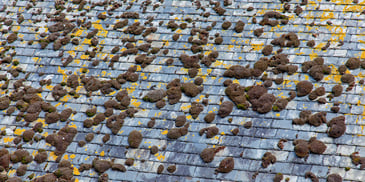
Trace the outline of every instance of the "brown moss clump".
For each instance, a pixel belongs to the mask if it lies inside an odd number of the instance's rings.
[[[64,122],[64,121],[68,120],[68,119],[71,115],[73,112],[74,111],[70,108],[68,108],[64,110],[60,113],[60,121]]]
[[[87,142],[91,142],[94,138],[94,134],[92,133],[88,133],[85,137],[85,141]]]
[[[158,153],[158,147],[156,146],[152,146],[150,149],[151,154],[153,155],[157,153]]]
[[[195,120],[196,119],[200,113],[204,110],[204,106],[203,105],[196,102],[192,102],[194,103],[191,103],[191,108],[190,106],[189,112],[192,116]]]
[[[319,112],[314,114],[313,114],[310,116],[309,117],[307,121],[308,123],[309,124],[317,127],[318,126],[319,126],[324,123],[326,123],[327,119],[326,121],[326,114],[328,113],[324,112]]]
[[[281,182],[282,179],[283,181],[283,174],[279,173],[277,173],[274,178],[273,181],[274,182]]]
[[[178,116],[175,120],[175,126],[177,127],[181,127],[181,126],[185,125],[186,121],[186,116],[185,115],[182,115]]]
[[[365,167],[365,157],[361,157],[359,156],[359,152],[353,152],[350,156],[353,164],[356,165],[360,165],[358,164],[362,165],[360,167],[360,169],[364,169]]]
[[[97,158],[95,158],[92,163],[92,166],[95,170],[97,172],[100,174],[103,173],[112,167],[112,162],[105,160],[100,160]]]
[[[45,122],[48,124],[50,124],[58,122],[60,119],[60,114],[57,112],[54,112],[50,113],[46,113],[45,118]]]
[[[57,101],[61,98],[67,94],[67,90],[66,90],[59,84],[57,85],[54,87],[53,86],[52,94],[53,98]]]
[[[287,16],[283,15],[278,12],[272,11],[270,11],[265,13],[263,19],[258,23],[263,26],[265,25],[269,25],[273,27],[279,25],[279,23],[286,24],[287,24],[288,18]],[[274,20],[271,19],[274,18]],[[281,22],[278,21],[281,20]]]
[[[271,41],[271,44],[276,45],[282,47],[299,47],[300,43],[300,41],[297,35],[293,32],[289,32],[288,34],[283,34],[278,38],[275,39]]]
[[[327,176],[327,182],[342,182],[342,177],[338,174],[331,174]]]
[[[194,84],[197,85],[202,85],[204,81],[205,80],[201,77],[197,77],[194,81]]]
[[[276,99],[274,95],[272,94],[265,93],[258,98],[259,99],[251,98],[251,97],[249,98],[252,105],[252,108],[253,110],[258,112],[259,113],[266,113],[271,111],[272,110],[272,106],[274,103]]]
[[[187,123],[184,127],[180,128],[173,128],[168,131],[167,136],[170,139],[177,139],[182,136],[185,136],[186,135],[188,131],[189,123]]]
[[[27,170],[27,165],[20,165],[16,170],[17,177],[18,176],[24,176]]]
[[[223,43],[223,39],[220,35],[219,37],[216,37],[214,41],[215,44],[219,45]]]
[[[157,174],[161,174],[163,172],[164,168],[164,166],[162,164],[158,166],[157,170]]]
[[[359,58],[351,57],[353,58],[349,58],[345,64],[348,69],[352,70],[356,69],[360,67],[360,63],[361,63]]]
[[[92,107],[94,108],[90,108],[86,110],[85,114],[89,117],[91,117],[95,115],[97,110],[96,107]]]
[[[222,29],[226,30],[233,24],[231,22],[227,21],[225,21],[222,25]]]
[[[307,81],[300,81],[296,86],[297,96],[299,97],[308,95],[312,90],[313,88],[313,84],[311,82]]]
[[[152,56],[148,57],[147,54],[142,54],[138,56],[135,59],[136,64],[140,64],[142,68],[144,68],[153,62],[153,61],[156,57],[157,56]]]
[[[73,74],[67,78],[67,86],[72,88],[74,89],[78,88],[76,87],[80,85],[80,84],[78,80],[79,78],[77,75]]]
[[[355,81],[355,77],[351,74],[344,74],[343,76],[342,74],[341,81],[344,83],[351,83]]]
[[[288,103],[289,102],[287,98],[281,98],[277,99],[274,103],[272,107],[273,111],[279,112],[280,111],[284,110],[286,107]]]
[[[125,165],[130,166],[132,166],[134,163],[134,159],[132,158],[128,158],[127,160],[126,158]]]
[[[319,180],[315,174],[309,171],[305,173],[305,178],[309,178],[312,182],[319,182]]]
[[[166,93],[168,97],[169,104],[175,104],[181,99],[182,95],[180,80],[179,79],[175,79],[170,82],[169,83],[166,87],[167,89]]]
[[[28,142],[32,140],[35,133],[32,129],[31,129],[24,131],[22,135],[23,140],[24,142]]]
[[[312,112],[309,110],[303,110],[305,111],[301,111],[299,117],[300,115],[300,117],[293,120],[293,124],[303,125],[308,122],[310,115],[311,117]]]
[[[46,137],[46,142],[50,144],[56,148],[55,153],[57,155],[63,154],[66,150],[68,146],[72,142],[75,135],[77,134],[77,130],[76,129],[71,127],[66,126],[60,130],[55,134],[51,134]]]
[[[46,151],[42,150],[40,150],[40,152],[39,150],[37,154],[34,158],[34,162],[35,161],[39,164],[40,164],[47,161],[48,157],[48,155]]]
[[[240,65],[233,65],[235,66],[231,66],[228,70],[224,72],[223,76],[227,77],[231,77],[231,78],[233,77],[237,79],[247,78],[251,77],[251,71],[250,69]]]
[[[270,164],[274,164],[276,162],[276,158],[272,153],[268,152],[266,152],[262,158],[262,167],[267,168]]]
[[[262,49],[262,54],[263,52],[264,56],[268,56],[272,53],[273,49],[273,46],[271,45],[267,45]]]
[[[309,47],[312,47],[312,49],[315,45],[315,41],[313,40],[309,40],[307,43],[308,48]]]
[[[168,165],[167,171],[170,173],[174,173],[176,170],[176,166],[174,165],[170,165],[169,167]]]
[[[135,130],[134,130],[131,132],[130,133],[128,137],[128,142],[130,147],[134,148],[138,148],[140,144],[141,143],[143,138],[141,133],[139,131]]]
[[[6,170],[7,171],[9,170],[10,158],[9,151],[7,149],[3,148],[1,149],[0,150],[0,168],[2,168],[2,170]]]
[[[16,150],[13,154],[10,155],[10,158],[11,162],[16,163],[21,162],[23,164],[27,164],[33,161],[33,158],[29,152],[25,150],[21,149],[20,150]]]
[[[339,116],[330,120],[330,122],[326,124],[329,128],[327,132],[330,137],[337,138],[341,136],[345,133],[346,129],[345,118],[344,116]]]
[[[223,102],[220,106],[220,107],[218,111],[218,116],[220,116],[222,118],[226,117],[232,112],[234,104],[233,103],[229,101],[227,101]]]
[[[187,96],[192,97],[194,97],[201,93],[203,91],[203,87],[199,87],[193,83],[184,83],[181,87],[182,92],[184,92]]]
[[[57,181],[57,177],[52,173],[50,173],[46,174],[46,175],[35,178],[35,180],[33,181],[38,181],[36,182],[41,181]]]
[[[313,77],[316,81],[318,81],[322,80],[325,74],[327,75],[331,73],[331,69],[328,65],[324,65],[324,59],[320,57],[318,57],[310,61],[304,62],[302,67],[302,71],[306,73],[309,71],[309,75]]]
[[[237,108],[242,109],[248,109],[249,105],[250,105],[246,98],[247,97],[245,94],[245,87],[242,86],[236,83],[232,83],[234,84],[230,84],[225,90],[226,95],[236,104]]]
[[[235,28],[234,28],[237,33],[241,33],[244,29],[245,23],[241,21],[238,21],[235,26]]]
[[[209,163],[213,161],[214,159],[215,153],[216,153],[214,148],[206,148],[201,152],[200,156],[202,160],[206,163]]]
[[[162,89],[156,89],[158,90],[153,90],[148,92],[143,98],[144,101],[151,102],[156,102],[162,99],[166,96],[166,91]]]
[[[2,110],[7,109],[10,105],[10,100],[8,96],[4,96],[0,98],[0,110]]]
[[[342,95],[343,89],[344,88],[340,85],[334,85],[336,86],[332,87],[332,93],[334,97],[338,97]]]
[[[8,43],[10,44],[16,41],[18,37],[16,33],[11,33],[7,38]]]
[[[293,144],[295,145],[294,150],[297,156],[301,158],[306,157],[308,156],[310,151],[309,149],[308,142],[304,140],[294,140]]]
[[[312,153],[319,154],[323,154],[325,151],[327,147],[326,146],[322,141],[316,139],[316,137],[312,137],[311,139],[310,137],[309,144],[309,149]]]
[[[231,157],[227,157],[221,161],[218,168],[216,170],[217,172],[226,173],[231,172],[233,170],[234,166],[234,159]]]
[[[254,30],[254,35],[257,37],[259,37],[263,34],[264,30],[263,28],[259,28]]]
[[[107,119],[106,126],[111,129],[111,130],[113,134],[117,134],[123,125],[124,121],[122,117],[119,115],[114,115],[112,116]]]
[[[215,127],[217,126],[214,126],[210,127],[204,128],[199,131],[199,135],[202,136],[205,132],[206,134],[206,138],[211,138],[218,134],[219,132],[219,128]]]
[[[208,123],[210,123],[214,121],[215,117],[216,114],[214,113],[209,113],[204,117],[204,121]]]
[[[185,54],[181,54],[179,58],[180,60],[183,64],[184,68],[200,68],[199,61],[199,57],[196,55],[189,56]]]

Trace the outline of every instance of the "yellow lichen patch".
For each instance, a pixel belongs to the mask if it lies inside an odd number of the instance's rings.
[[[13,176],[16,171],[16,169],[11,169],[10,171],[9,169],[8,176]]]
[[[318,57],[318,54],[313,52],[309,54],[310,60],[312,60],[317,57]]]
[[[180,108],[180,110],[184,111],[188,111],[191,107],[191,105],[187,103],[183,103]]]
[[[67,154],[66,153],[63,157],[63,159],[68,160],[69,158]]]
[[[13,141],[15,139],[12,137],[4,137],[3,140],[4,143],[8,143]]]
[[[131,105],[132,105],[137,108],[141,105],[141,102],[137,102],[139,101],[136,99],[131,99]]]
[[[55,161],[56,160],[58,156],[57,155],[56,156],[54,152],[50,152],[49,155],[48,160]]]
[[[13,26],[12,31],[14,31],[15,32],[20,30],[20,26]]]
[[[76,123],[75,125],[72,121],[71,124],[68,126],[76,129],[77,129]]]
[[[334,13],[331,11],[323,11],[322,15],[321,16],[320,21],[325,21],[329,19],[334,19],[335,17]]]
[[[42,59],[38,57],[33,57],[32,60],[36,63]]]
[[[256,44],[251,44],[251,49],[254,51],[259,51],[263,49],[264,45],[264,43],[260,43]]]
[[[155,154],[155,156],[156,156],[158,160],[163,161],[164,161],[165,157],[165,156],[159,153]]]
[[[100,154],[101,157],[102,155],[102,158],[105,154],[105,152],[103,150]]]
[[[84,31],[83,29],[78,29],[76,32],[71,34],[72,35],[74,35],[76,37],[80,37]]]
[[[14,132],[14,134],[19,136],[23,134],[22,133],[26,130],[24,129],[16,129]]]
[[[53,88],[53,86],[51,85],[47,85],[44,87],[48,90],[52,90]]]
[[[97,34],[97,36],[106,37],[108,32],[108,31],[103,28],[102,24],[100,24],[100,20],[96,20],[98,21],[93,22],[92,26],[96,29],[97,29],[99,30]]]
[[[328,43],[324,42],[321,42],[323,43],[319,43],[319,44],[315,46],[315,49],[320,49],[326,45]]]
[[[80,175],[80,173],[78,169],[79,168],[74,167],[73,170],[73,175]]]
[[[168,132],[168,130],[165,130],[161,132],[162,135],[166,135]]]
[[[58,68],[57,72],[63,75],[63,77],[62,81],[66,81],[67,77],[66,71],[68,70],[64,69],[61,69],[61,68],[59,65]]]
[[[73,98],[69,95],[67,95],[63,97],[60,99],[60,101],[65,102],[66,102],[71,99]]]
[[[89,55],[86,55],[84,54],[79,57],[82,59],[89,59]]]

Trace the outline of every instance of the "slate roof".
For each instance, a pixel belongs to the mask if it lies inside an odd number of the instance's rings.
[[[44,49],[40,48],[41,33],[49,33],[49,27],[53,22],[46,14],[55,12],[54,1],[37,1],[32,8],[25,8],[31,1],[0,1],[0,9],[5,7],[0,16],[15,21],[9,26],[2,24],[1,29],[10,31],[0,33],[1,42],[6,42],[10,33],[17,32],[18,38],[15,42],[0,46],[0,51],[10,48],[5,55],[17,52],[11,59],[19,61],[19,65],[2,63],[0,73],[10,80],[8,89],[1,90],[1,95],[9,95],[14,89],[14,81],[27,77],[24,85],[40,88],[39,81],[45,79],[52,79],[51,86],[43,86],[42,98],[56,107],[58,112],[70,107],[76,111],[67,122],[44,123],[45,112],[41,112],[38,120],[27,125],[23,120],[17,123],[16,118],[20,110],[8,115],[4,109],[0,114],[0,129],[6,131],[6,135],[1,138],[1,144],[11,152],[17,150],[13,140],[26,130],[31,129],[36,122],[43,122],[45,130],[38,135],[46,136],[68,125],[77,129],[78,133],[61,158],[70,161],[74,168],[74,180],[79,181],[97,181],[100,175],[92,169],[80,173],[78,169],[82,163],[91,164],[93,159],[97,157],[123,164],[127,158],[135,158],[134,166],[126,166],[127,171],[123,172],[108,170],[109,180],[114,181],[272,181],[276,173],[281,173],[291,181],[311,181],[305,178],[305,172],[311,171],[322,181],[326,181],[328,174],[337,173],[346,181],[365,181],[365,171],[351,162],[350,154],[358,151],[360,156],[365,156],[364,117],[364,86],[357,83],[364,78],[363,69],[349,70],[355,77],[356,83],[352,90],[345,91],[349,84],[342,83],[337,68],[345,63],[350,57],[365,58],[363,32],[365,15],[361,13],[365,8],[365,1],[360,1],[356,4],[352,0],[308,1],[308,5],[300,5],[302,1],[292,0],[288,2],[291,12],[282,13],[290,18],[287,25],[265,26],[252,23],[252,17],[256,17],[258,22],[262,20],[264,13],[270,11],[283,12],[283,3],[278,0],[232,0],[232,5],[224,6],[223,1],[219,1],[226,12],[221,16],[214,11],[208,1],[200,1],[206,12],[210,12],[210,16],[206,18],[200,15],[204,10],[198,10],[192,1],[172,0],[158,1],[152,0],[143,14],[144,1],[129,1],[113,11],[113,15],[109,15],[103,6],[95,6],[83,16],[77,9],[78,5],[65,1],[65,8],[71,7],[71,12],[64,11],[68,20],[85,18],[93,24],[90,29],[81,28],[71,34],[80,38],[80,45],[69,43],[54,51],[52,42]],[[226,118],[216,117],[212,123],[206,123],[203,119],[208,112],[217,112],[222,100],[230,100],[225,93],[223,73],[232,65],[252,65],[264,55],[260,51],[274,39],[288,32],[295,32],[300,40],[300,47],[283,47],[283,53],[287,54],[291,64],[299,67],[298,71],[292,75],[282,73],[275,75],[270,71],[266,71],[270,78],[284,78],[283,84],[273,84],[268,91],[278,97],[288,97],[289,91],[295,91],[297,81],[308,80],[314,83],[315,88],[324,86],[327,96],[334,85],[340,84],[344,86],[344,93],[322,105],[305,97],[297,97],[289,102],[286,108],[279,112],[271,111],[265,114],[260,114],[251,109],[241,110],[234,107],[233,112]],[[131,100],[130,107],[135,107],[138,111],[134,116],[125,118],[123,126],[115,136],[104,122],[91,128],[84,128],[83,123],[86,118],[85,111],[92,106],[96,106],[98,114],[105,112],[104,102],[114,97],[118,91],[114,90],[109,94],[101,94],[100,91],[93,92],[91,97],[86,97],[87,91],[81,86],[76,90],[81,97],[75,98],[68,94],[57,101],[52,97],[52,88],[64,81],[72,74],[91,76],[101,79],[113,79],[127,71],[130,66],[135,65],[135,55],[122,56],[114,65],[114,69],[108,66],[110,62],[100,61],[99,66],[91,66],[94,59],[103,60],[105,56],[113,57],[111,50],[116,46],[121,46],[119,53],[125,50],[125,44],[121,40],[132,35],[124,33],[121,29],[114,30],[113,26],[116,22],[127,18],[117,18],[124,12],[139,12],[139,19],[128,18],[129,25],[135,22],[145,23],[148,16],[154,16],[153,24],[158,30],[145,38],[140,35],[135,36],[137,46],[149,39],[153,47],[163,47],[152,63],[144,68],[138,67],[139,81],[122,84],[122,90],[127,90]],[[205,55],[214,50],[219,52],[218,60],[209,67],[201,66],[197,75],[204,79],[204,90],[198,96],[191,98],[183,94],[179,103],[158,109],[154,103],[145,102],[142,98],[152,87],[164,89],[168,82],[178,77],[182,82],[193,82],[194,78],[188,77],[188,71],[179,60],[179,56],[184,53],[192,55],[188,41],[192,27],[205,28],[214,22],[218,22],[208,34],[213,37],[218,32],[223,38],[223,44],[214,44],[214,39],[208,39],[208,43],[202,46]],[[339,116],[345,116],[347,129],[344,135],[338,138],[330,138],[325,131],[329,128],[324,124],[318,127],[307,125],[293,125],[292,120],[298,117],[301,110],[322,111],[327,112],[327,120]],[[28,176],[34,173],[35,177],[54,172],[57,168],[55,149],[43,140],[31,143],[22,142],[22,147],[35,156],[39,149],[46,149],[49,159],[40,165],[35,162],[28,163],[27,173],[20,179],[29,180]],[[307,159],[298,158],[294,151],[293,139],[309,140],[314,135],[328,147],[323,154],[310,154]],[[303,62],[312,60],[317,57],[324,57],[324,63],[330,65],[333,71],[318,82],[306,73],[300,72]],[[166,135],[169,129],[174,128],[174,118],[185,113],[190,124],[188,134],[177,139],[168,139]],[[85,36],[94,29],[100,30],[96,36],[99,41],[98,47],[104,46],[102,50],[98,50],[95,59],[85,54],[86,50],[92,51],[90,40]],[[193,119],[188,112],[192,101],[200,102],[208,95],[209,102],[197,119]],[[204,163],[199,156],[202,150],[208,147],[219,147],[225,146],[224,150],[218,151],[212,163]],[[144,137],[138,149],[128,148],[128,135],[133,130],[139,130]],[[226,173],[216,173],[215,170],[225,157],[233,157],[235,164],[233,171]],[[180,25],[187,17],[191,17],[196,24],[188,23],[188,28],[173,31],[167,28],[169,20],[173,20]],[[199,130],[209,126],[218,126],[219,135],[208,139],[204,135],[199,137]],[[272,152],[278,161],[266,168],[262,168],[262,158],[265,152]],[[259,85],[263,83],[261,79],[256,77],[244,79],[231,79],[244,86]],[[89,133],[95,133],[94,139],[83,147],[77,145]],[[234,26],[239,19],[245,23],[243,33],[235,33]],[[24,70],[16,78],[8,72],[16,67],[20,67]],[[341,102],[339,113],[333,113],[330,109],[336,101]],[[18,164],[13,164],[7,173],[9,177],[15,176]],[[230,21],[233,25],[227,30],[222,30],[221,26],[224,21]],[[74,60],[65,67],[61,65],[70,54]],[[252,33],[259,28],[264,28],[264,32],[259,38]],[[147,124],[153,116],[157,121],[153,128],[148,128]],[[150,148],[155,145],[160,149],[157,154],[151,155]],[[171,165],[176,165],[177,169],[173,174],[165,170]],[[111,134],[111,139],[104,144],[101,140],[105,134]],[[287,139],[282,150],[277,145],[280,139]],[[315,40],[316,44],[314,48],[306,46],[308,40]],[[166,169],[160,174],[155,173],[161,163]],[[298,6],[304,11],[298,15],[292,11]],[[248,130],[242,126],[250,120],[253,125]],[[106,13],[106,20],[101,20],[96,16],[101,13]],[[174,59],[172,66],[164,63],[169,57]],[[177,33],[181,35],[177,41],[172,41],[172,36]],[[24,15],[23,23],[17,23],[18,15]],[[230,131],[239,127],[239,133],[235,135]],[[322,50],[329,40],[331,44],[327,50]],[[162,50],[169,50],[168,54],[162,54]],[[29,40],[34,40],[33,45],[28,45]],[[248,7],[253,7],[253,11],[247,11]],[[278,50],[280,46],[274,46],[274,51]],[[84,7],[90,8],[90,1]],[[153,10],[155,3],[160,5]],[[72,88],[65,87],[69,92]],[[128,10],[128,3],[132,4]]]

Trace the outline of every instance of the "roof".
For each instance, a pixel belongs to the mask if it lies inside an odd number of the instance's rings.
[[[47,180],[62,179],[80,181],[94,181],[106,179],[113,181],[271,181],[279,179],[293,181],[308,181],[315,178],[324,181],[340,176],[345,181],[365,181],[365,158],[363,75],[364,63],[363,36],[364,2],[347,1],[265,0],[184,1],[180,0],[112,1],[61,0],[55,1],[19,1],[0,1],[1,32],[0,109],[0,120],[2,152],[0,157],[4,159],[2,177],[16,180]],[[212,149],[206,153],[206,160],[201,153],[208,148]]]

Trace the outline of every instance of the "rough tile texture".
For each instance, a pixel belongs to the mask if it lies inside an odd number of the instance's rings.
[[[361,157],[365,157],[364,116],[364,77],[362,65],[344,71],[355,76],[353,81],[345,83],[338,69],[352,57],[365,58],[363,33],[365,4],[362,0],[355,4],[352,0],[310,1],[305,5],[299,0],[284,1],[274,0],[219,0],[221,6],[207,1],[158,0],[136,1],[79,1],[75,0],[33,1],[0,1],[1,34],[1,95],[3,104],[17,107],[13,113],[7,113],[10,107],[4,107],[0,115],[1,143],[11,154],[19,148],[27,150],[33,158],[44,149],[48,155],[46,162],[39,164],[34,161],[27,164],[27,170],[21,179],[30,180],[50,173],[59,178],[57,159],[71,161],[74,181],[97,181],[101,175],[94,168],[80,172],[80,164],[91,164],[96,157],[124,165],[127,158],[134,158],[132,166],[125,165],[125,172],[109,169],[104,172],[111,181],[272,181],[277,173],[283,174],[283,181],[311,181],[304,174],[310,170],[323,182],[329,174],[337,173],[346,181],[365,181],[365,171],[351,161],[350,155],[357,151]],[[282,47],[282,53],[287,55],[290,64],[298,67],[292,74],[287,71],[275,72],[276,67],[270,67],[258,76],[253,76],[230,78],[222,75],[233,65],[249,66],[250,70],[261,57],[272,58],[281,46],[271,44],[273,40],[290,32],[297,35],[300,44],[295,47]],[[326,92],[313,101],[308,96],[292,98],[283,109],[271,102],[268,112],[253,111],[253,97],[245,94],[253,85],[264,85],[262,78],[265,74],[275,82],[266,91],[276,100],[289,97],[289,91],[296,91],[296,85],[305,79],[313,84],[313,90],[323,86]],[[66,115],[64,110],[70,108],[74,111],[65,121],[47,122],[47,114],[50,110],[36,111],[38,115],[32,122],[26,122],[24,114],[35,113],[28,109],[19,115],[22,105],[18,100],[5,100],[17,90],[29,90],[42,87],[42,92],[32,94],[55,107],[61,117]],[[292,123],[302,110],[310,110],[314,114],[321,111],[326,112],[327,124],[334,117],[345,116],[346,130],[342,136],[334,138],[326,134],[330,127],[325,123],[317,127],[308,124],[296,125]],[[56,155],[56,148],[44,139],[48,136],[58,132],[66,126],[77,129],[77,133],[63,153]],[[292,142],[298,138],[308,142],[312,136],[326,144],[326,151],[321,154],[310,152],[306,158],[299,158]],[[193,83],[196,77],[202,77],[202,89],[177,86],[177,92],[183,90],[182,97],[175,104],[169,104],[165,91],[168,83],[175,79],[180,79],[180,83]],[[113,120],[114,133],[109,127],[107,121],[111,116],[87,129],[84,122],[91,107],[96,108],[96,114],[104,113],[108,107],[122,122],[121,128],[117,127],[118,119]],[[329,65],[331,71],[318,80],[303,70],[303,63],[313,60],[322,56],[325,65]],[[227,96],[223,82],[228,79],[246,88],[239,93],[250,102],[247,108]],[[42,123],[44,131],[34,134],[41,140],[22,141],[16,146],[15,141],[38,122]],[[225,157],[234,157],[234,169],[228,173],[217,173],[216,170]],[[278,25],[259,25],[269,11],[279,12]],[[204,148],[217,148],[213,161],[207,164],[199,157]],[[184,114],[188,123],[176,131],[180,137],[172,136],[171,128],[175,128],[175,119]],[[201,54],[197,65],[189,66],[181,58],[181,54],[194,55]],[[261,165],[265,152],[271,152],[277,160],[266,168]],[[16,176],[20,163],[10,162],[10,167],[6,170],[8,178]],[[132,144],[128,136],[135,129],[143,135],[140,143]],[[118,91],[125,91],[131,102],[123,106],[118,98]],[[202,57],[214,52],[219,54],[210,65],[204,64]],[[331,98],[332,88],[338,84],[343,86],[342,96]],[[200,136],[200,129],[215,126],[220,130],[208,139],[209,130]],[[236,104],[231,111],[220,106],[224,101],[232,101]],[[94,133],[94,138],[81,147],[77,145],[90,133]],[[265,56],[262,51],[266,45],[273,45],[273,52]],[[216,113],[214,120],[207,124],[204,118],[209,113]],[[245,24],[241,32],[237,33],[235,27],[239,20]],[[147,52],[133,48],[150,42]],[[211,30],[194,34],[192,29],[205,29],[214,23]],[[51,25],[61,22],[71,27],[58,29]],[[77,75],[78,85],[74,85],[67,80],[73,75]],[[118,100],[116,104],[109,107],[103,104],[110,99]],[[53,32],[59,32],[58,39],[51,41],[49,35]],[[258,99],[257,108],[272,101]],[[223,15],[217,14],[214,7],[222,7],[225,11]],[[254,35],[254,31],[263,27],[263,34],[258,37]],[[224,31],[222,25],[225,21],[233,24]],[[337,113],[330,111],[337,101],[339,109]],[[52,80],[51,84],[40,85],[40,80]],[[150,148],[157,145],[158,152],[152,155]],[[151,93],[148,98],[144,98],[150,91],[159,89],[164,91]],[[165,166],[160,175],[156,172],[160,165]],[[92,75],[96,80],[80,82]],[[104,143],[103,136],[110,134],[110,140]],[[277,145],[281,139],[286,140],[280,149]],[[176,170],[170,173],[167,168],[176,165]],[[154,127],[149,127],[151,118],[155,118]],[[307,45],[310,40],[316,41],[312,48]],[[122,41],[132,37],[136,38],[134,42]],[[125,21],[125,26],[118,27],[116,23]],[[221,44],[214,43],[219,33]],[[207,105],[199,105],[204,99],[209,100]],[[317,102],[319,97],[326,100],[324,104]],[[143,53],[152,59],[140,59]],[[95,36],[87,35],[94,30],[98,30]],[[15,82],[24,78],[23,86]],[[194,48],[191,40],[200,40],[204,43],[195,42]],[[186,22],[186,30],[178,26]],[[295,13],[298,6],[302,9],[301,13]],[[280,24],[280,20],[288,20],[287,24]],[[168,59],[174,60],[170,65],[166,64]],[[167,104],[159,109],[157,105],[163,103]],[[119,115],[121,113],[130,113],[127,117]],[[108,80],[117,80],[120,86]],[[135,12],[139,16],[129,14],[125,12]],[[23,92],[20,99],[27,100]],[[181,35],[174,41],[174,34]],[[75,38],[79,40],[78,44],[72,42]],[[135,70],[127,70],[135,64]],[[55,94],[56,84],[60,90]],[[93,84],[100,87],[92,90]],[[188,131],[181,136],[183,129]],[[270,16],[268,20],[277,20]],[[252,127],[246,127],[251,121]],[[255,16],[257,23],[252,23]]]

